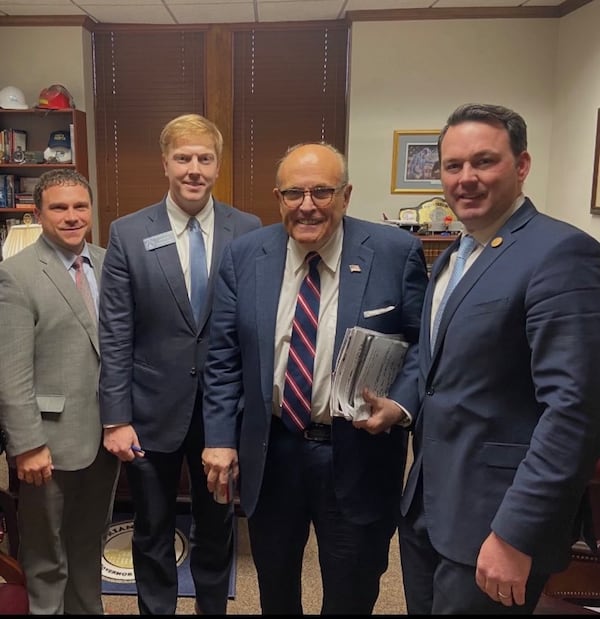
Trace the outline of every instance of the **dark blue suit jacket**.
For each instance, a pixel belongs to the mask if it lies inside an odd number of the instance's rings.
[[[225,251],[215,294],[209,352],[205,368],[204,417],[207,447],[229,447],[239,449],[241,505],[246,515],[251,516],[255,509],[261,487],[273,407],[274,342],[276,317],[285,262],[288,236],[282,224],[275,224],[248,234],[232,243]],[[426,266],[420,241],[404,230],[345,217],[334,355],[334,363],[347,327],[358,325],[385,333],[402,333],[410,343],[417,343],[423,297],[427,282]],[[358,523],[373,522],[397,506],[405,462],[407,433],[399,427],[374,437],[341,418],[334,418],[332,432],[335,490],[342,509],[350,519]],[[416,345],[408,351],[404,375],[400,375],[390,393],[393,397],[415,411],[418,402],[416,371]],[[367,319],[364,311],[393,306],[393,310]],[[360,271],[350,269],[350,265],[360,265]],[[240,399],[243,395],[245,409],[242,413]]]
[[[414,427],[415,458],[402,501],[402,514],[408,513],[420,475],[423,480],[425,509],[430,540],[440,554],[459,563],[475,565],[480,546],[491,530],[533,559],[533,568],[548,573],[566,567],[575,515],[584,489],[600,451],[600,244],[579,229],[539,213],[528,199],[485,248],[452,293],[442,319],[433,358],[430,354],[429,329],[433,284],[455,246],[447,249],[434,264],[424,307],[420,341],[420,386],[422,405]]]
[[[164,201],[118,219],[111,223],[109,243],[103,267],[101,283],[99,335],[102,361],[99,391],[102,424],[132,423],[144,448],[152,451],[173,452],[180,446],[186,435],[193,415],[197,390],[202,387],[202,371],[207,349],[207,337],[215,277],[225,247],[234,238],[260,226],[260,219],[214,200],[214,242],[208,293],[199,327],[195,323],[175,242],[159,247],[147,247],[143,241],[172,230]]]

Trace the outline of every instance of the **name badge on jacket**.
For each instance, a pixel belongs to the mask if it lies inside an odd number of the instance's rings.
[[[174,244],[176,240],[174,232],[172,230],[150,237],[148,237],[143,240],[144,246],[146,251],[150,251],[167,245]]]

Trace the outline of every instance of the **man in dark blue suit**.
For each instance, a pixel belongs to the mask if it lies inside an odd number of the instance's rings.
[[[401,557],[408,612],[416,614],[532,614],[549,575],[567,567],[573,531],[579,532],[576,514],[600,450],[600,244],[584,231],[540,213],[522,192],[530,168],[526,124],[519,114],[496,105],[466,104],[453,112],[439,138],[441,179],[447,201],[474,243],[462,276],[444,306],[444,293],[457,260],[458,241],[435,262],[425,301],[419,346],[421,407],[414,421],[414,460],[403,495],[400,534]]]
[[[388,399],[367,394],[373,413],[366,430],[330,412],[331,372],[346,329],[357,325],[388,334],[402,333],[409,344],[417,343],[423,297],[427,282],[426,265],[420,241],[403,230],[346,216],[351,191],[344,157],[329,144],[310,143],[291,148],[278,165],[275,192],[283,223],[262,228],[234,241],[225,252],[215,294],[214,313],[206,367],[204,411],[206,446],[203,455],[209,488],[225,487],[230,476],[239,479],[241,505],[248,519],[251,548],[258,575],[262,612],[266,614],[302,614],[301,587],[302,558],[312,522],[316,535],[323,586],[322,613],[370,614],[378,596],[380,577],[386,570],[406,458],[407,432],[397,422],[417,406],[416,393],[416,346],[409,347],[403,369],[393,385]],[[281,417],[290,408],[284,388],[297,295],[308,268],[305,257],[313,251],[319,253],[320,304],[311,400],[306,401],[311,424],[303,431],[290,431]]]
[[[216,125],[199,115],[190,114],[172,119],[159,136],[165,175],[169,180],[169,192],[162,201],[112,222],[101,282],[100,319],[101,376],[99,389],[105,448],[124,461],[135,512],[132,550],[140,613],[145,614],[175,614],[177,599],[177,570],[173,543],[177,510],[176,499],[184,457],[189,469],[192,518],[190,567],[195,586],[197,611],[204,614],[225,614],[233,551],[232,506],[217,504],[208,491],[201,460],[204,438],[202,415],[202,380],[213,293],[213,273],[217,272],[224,248],[232,239],[261,225],[258,218],[215,200],[211,194],[221,163],[223,139]],[[192,259],[200,233],[206,256]],[[196,266],[203,266],[202,292],[194,294],[200,278],[195,278]]]

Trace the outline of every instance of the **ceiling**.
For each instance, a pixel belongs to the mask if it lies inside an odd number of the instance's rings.
[[[505,7],[557,7],[587,3],[582,0],[505,0],[0,0],[0,16],[67,16],[75,15],[86,16],[99,23],[191,24],[320,20],[343,19],[348,11],[366,11],[404,9],[431,11],[434,19],[435,10],[461,7],[475,9]]]

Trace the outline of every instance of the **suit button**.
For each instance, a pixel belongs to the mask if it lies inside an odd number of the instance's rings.
[[[428,389],[427,388],[426,395],[430,396],[434,395],[434,389],[430,389],[432,388]]]
[[[196,367],[192,367],[190,371],[190,375],[194,377],[197,375],[197,371]]]
[[[202,338],[199,334],[197,337],[197,341],[198,343],[202,341]]]

